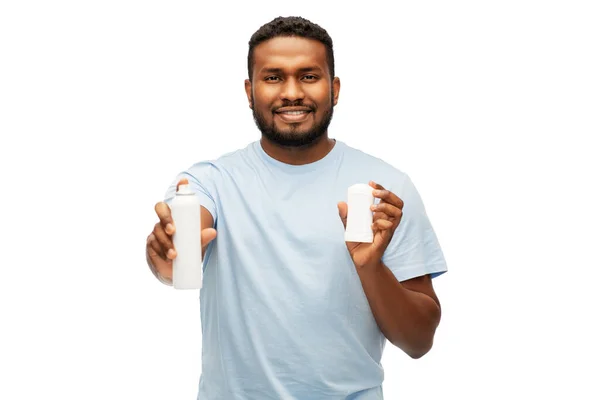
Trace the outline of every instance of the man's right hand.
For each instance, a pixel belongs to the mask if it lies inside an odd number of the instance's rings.
[[[176,228],[171,217],[171,211],[168,205],[164,202],[160,202],[155,205],[155,211],[159,219],[147,239],[146,252],[147,261],[150,268],[157,278],[162,282],[166,284],[172,284],[173,268],[172,262],[176,258],[177,254],[173,244],[172,238]],[[202,225],[201,229],[202,257],[208,244],[216,237],[217,233],[213,227],[213,218],[209,211],[201,206],[201,221]],[[179,185],[188,183],[187,179],[181,179],[176,186],[178,190]]]

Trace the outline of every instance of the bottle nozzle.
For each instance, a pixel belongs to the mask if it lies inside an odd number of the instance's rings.
[[[188,194],[193,194],[193,192],[190,187],[189,184],[180,184],[177,190],[177,194],[187,195]]]

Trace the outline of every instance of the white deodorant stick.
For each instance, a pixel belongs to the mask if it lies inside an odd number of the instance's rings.
[[[373,232],[372,228],[373,220],[373,213],[370,207],[374,203],[373,188],[366,184],[356,184],[348,188],[348,211],[346,223],[345,241],[352,242],[356,242],[373,243]]]
[[[200,289],[202,286],[202,266],[201,235],[201,208],[198,198],[187,184],[182,184],[179,187],[175,197],[171,204],[171,214],[175,228],[175,232],[173,236],[173,243],[177,254],[173,262],[173,287],[176,289]]]

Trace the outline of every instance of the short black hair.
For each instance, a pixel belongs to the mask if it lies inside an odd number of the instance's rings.
[[[250,81],[252,81],[254,59],[253,59],[255,47],[261,43],[276,37],[287,36],[291,37],[293,36],[316,40],[324,44],[326,48],[326,59],[332,81],[335,75],[334,70],[334,65],[333,42],[327,31],[318,25],[302,17],[278,17],[270,22],[260,27],[251,37],[249,42],[248,63],[248,72]]]

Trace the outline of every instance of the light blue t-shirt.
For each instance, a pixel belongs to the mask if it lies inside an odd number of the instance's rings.
[[[203,206],[212,214],[218,234],[205,253],[203,286],[200,291],[202,334],[202,373],[200,378],[198,400],[253,400],[382,399],[383,370],[380,362],[386,339],[378,328],[344,240],[344,229],[338,213],[337,202],[347,200],[347,188],[353,184],[374,181],[397,194],[404,202],[403,217],[382,260],[400,281],[427,274],[437,276],[447,270],[445,260],[417,190],[407,175],[379,159],[352,148],[338,140],[332,150],[322,159],[311,164],[295,166],[279,162],[266,154],[259,141],[212,161],[199,162],[177,177],[166,194],[167,203],[174,197],[176,182],[185,176],[198,195]]]

